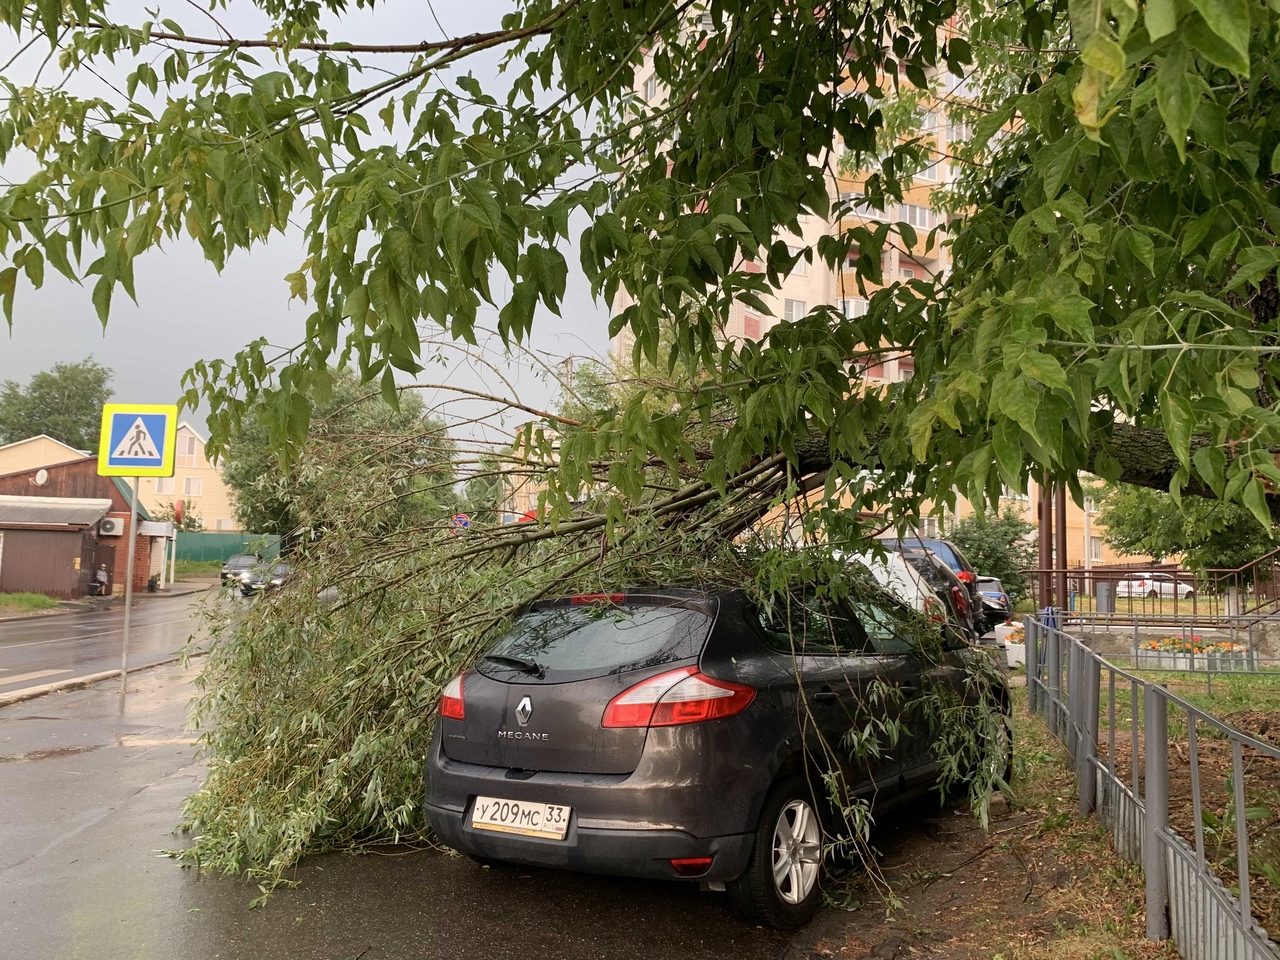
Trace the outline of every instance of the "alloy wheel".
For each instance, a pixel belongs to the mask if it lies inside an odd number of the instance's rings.
[[[803,799],[795,799],[785,805],[779,813],[773,836],[772,857],[774,883],[780,898],[787,904],[799,904],[809,896],[818,880],[821,858],[820,828],[817,817],[812,807]]]

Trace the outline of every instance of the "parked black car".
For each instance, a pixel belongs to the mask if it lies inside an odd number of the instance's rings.
[[[244,597],[251,597],[280,587],[285,583],[291,570],[286,562],[273,564],[257,564],[241,576],[241,592]]]
[[[978,574],[959,548],[947,540],[935,537],[912,536],[900,538],[881,538],[887,548],[899,550],[910,560],[929,552],[941,560],[965,586],[968,592],[970,606],[975,610],[974,625],[980,636],[994,625],[985,623],[981,598],[977,585]]]
[[[229,557],[221,567],[221,582],[224,587],[233,582],[240,582],[243,575],[255,565],[261,562],[261,558],[253,554],[240,554]]]
[[[994,577],[984,576],[979,576],[977,582],[987,622],[992,625],[1006,622],[1011,618],[1013,613],[1012,602],[999,579]]]
[[[819,905],[824,817],[830,817],[821,775],[838,767],[855,795],[872,800],[877,814],[933,786],[939,768],[924,722],[877,758],[856,762],[836,749],[850,728],[860,729],[870,709],[861,693],[877,679],[895,686],[909,701],[924,690],[924,679],[964,690],[965,657],[982,656],[957,639],[945,639],[941,662],[925,664],[909,640],[926,622],[890,597],[837,603],[804,596],[785,609],[763,609],[738,589],[713,592],[655,589],[638,593],[577,596],[537,602],[520,614],[477,665],[446,685],[426,761],[424,812],[443,841],[474,858],[638,877],[697,880],[727,891],[736,909],[753,922],[784,928],[801,925]]]

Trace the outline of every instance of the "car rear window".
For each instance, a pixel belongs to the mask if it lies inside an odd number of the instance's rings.
[[[537,670],[521,670],[510,661],[481,660],[476,669],[484,675],[508,680],[514,675],[529,682],[564,682],[630,672],[695,658],[700,654],[713,621],[707,613],[682,605],[639,605],[591,603],[537,608],[521,614],[490,648],[485,657],[503,657],[536,665]]]

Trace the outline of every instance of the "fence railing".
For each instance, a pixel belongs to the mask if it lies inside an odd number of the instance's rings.
[[[1025,618],[1029,710],[1043,719],[1074,760],[1081,816],[1095,813],[1111,832],[1116,853],[1141,867],[1145,875],[1147,934],[1151,940],[1173,939],[1183,960],[1278,960],[1280,951],[1253,917],[1246,765],[1280,763],[1280,750],[1227,725],[1158,684],[1115,666],[1057,627],[1056,615]],[[1224,763],[1229,749],[1231,770],[1218,794],[1202,775],[1207,752]],[[1219,871],[1228,872],[1236,892],[1221,881]]]
[[[1084,620],[1098,617],[1146,622],[1167,619],[1196,623],[1255,622],[1280,615],[1280,547],[1240,567],[1204,570],[1198,573],[1173,564],[1119,565],[1022,570],[1037,610],[1046,605],[1041,589],[1065,587],[1065,595],[1056,598],[1056,603]]]

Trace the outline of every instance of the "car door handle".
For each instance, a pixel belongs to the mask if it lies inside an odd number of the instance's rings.
[[[838,695],[835,691],[828,687],[824,687],[814,694],[811,699],[815,702],[832,702],[838,700]]]

